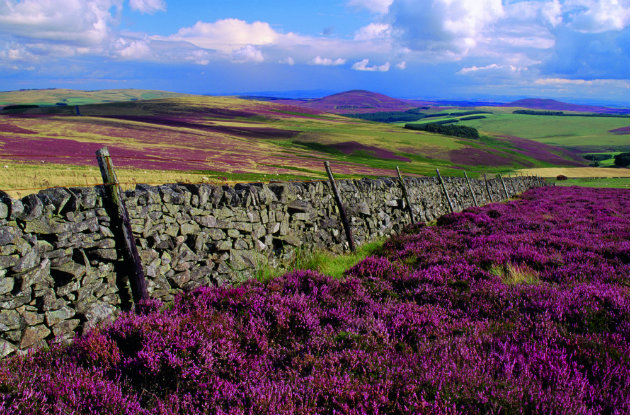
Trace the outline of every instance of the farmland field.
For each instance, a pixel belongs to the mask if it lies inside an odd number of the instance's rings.
[[[396,165],[406,174],[431,175],[438,166],[446,175],[462,175],[465,168],[473,178],[484,172],[502,172],[520,168],[554,166],[580,166],[586,163],[570,151],[517,138],[501,138],[490,140],[471,140],[403,129],[398,126],[364,121],[294,106],[224,97],[182,95],[170,98],[80,105],[22,108],[0,115],[0,161],[7,171],[1,176],[0,189],[19,197],[39,187],[81,185],[94,182],[95,150],[108,145],[115,164],[130,183],[146,181],[144,171],[156,171],[154,182],[169,177],[192,182],[235,180],[266,180],[301,177],[308,178],[325,178],[322,161],[330,160],[337,175],[347,177],[394,175]],[[29,94],[22,102],[44,99],[57,100],[66,95],[67,99],[102,100],[128,97],[135,93],[142,98],[157,92],[122,91],[106,91],[101,94],[81,93],[79,98],[68,91],[52,90]],[[22,180],[12,180],[10,174],[25,170],[25,165],[34,170],[32,176],[41,178],[39,182],[26,183]],[[76,183],[71,183],[82,167],[87,174]],[[66,176],[62,165],[73,166],[74,171]]]
[[[493,107],[484,109],[493,111],[493,114],[483,114],[486,118],[471,120],[462,120],[458,124],[464,125],[476,128],[482,133],[493,135],[514,136],[531,140],[542,143],[570,149],[583,153],[606,151],[628,151],[629,145],[629,135],[612,131],[628,126],[630,118],[563,116],[554,116],[532,115],[505,113]],[[430,118],[419,122],[434,122],[449,119],[457,119],[457,117],[447,116],[446,117]]]
[[[439,414],[622,414],[630,412],[630,191],[622,190],[548,187],[528,191],[519,199],[444,216],[432,227],[417,224],[385,243],[379,255],[366,258],[337,279],[309,271],[294,271],[263,283],[254,280],[237,287],[206,287],[177,297],[174,306],[157,310],[159,303],[144,304],[144,315],[128,314],[76,340],[74,344],[0,362],[0,413],[170,414],[247,413],[302,414],[391,414],[414,413]]]

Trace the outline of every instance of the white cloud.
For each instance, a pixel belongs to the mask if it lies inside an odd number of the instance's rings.
[[[321,56],[317,56],[310,61],[311,65],[332,66],[337,66],[342,65],[346,63],[346,59],[340,58],[333,59],[331,58],[322,58]]]
[[[295,61],[293,57],[287,57],[280,60],[279,63],[284,64],[290,65],[291,66],[295,65]]]
[[[484,71],[494,69],[499,69],[503,68],[503,66],[495,64],[491,64],[484,66],[480,67],[476,66],[467,67],[463,68],[460,71],[456,72],[460,74],[465,74],[473,72]]]
[[[555,27],[562,23],[562,6],[558,0],[552,0],[554,1],[544,3],[541,9],[541,14],[551,26]]]
[[[371,40],[376,39],[387,38],[391,36],[391,26],[387,24],[381,23],[372,23],[359,29],[355,34],[354,39],[362,41],[365,40]]]
[[[375,13],[384,14],[388,11],[389,6],[392,4],[393,0],[350,0],[348,3],[349,5],[354,6],[365,8]]]
[[[493,71],[498,72],[507,72],[518,73],[529,70],[528,68],[509,64],[498,64],[494,63],[483,66],[475,66],[465,67],[459,70],[456,74],[463,74],[461,75],[469,74],[473,74],[479,72]]]
[[[599,33],[614,30],[621,30],[630,24],[630,3],[626,0],[622,1],[616,0],[567,0],[563,5],[563,11],[568,14],[571,27],[579,31],[587,33]]]
[[[407,66],[407,65],[406,61],[402,61],[397,64],[396,65],[397,68],[401,70],[405,70]]]
[[[264,61],[264,57],[261,51],[252,45],[247,45],[243,47],[232,52],[232,61],[241,63],[250,62],[260,63]]]
[[[534,84],[545,86],[609,86],[627,89],[630,89],[630,80],[604,79],[595,79],[591,80],[558,78],[539,78],[534,81]]]
[[[180,29],[176,34],[168,37],[154,37],[163,40],[185,41],[189,42],[200,48],[216,50],[226,53],[230,53],[241,49],[249,45],[254,46],[269,45],[278,41],[281,35],[274,31],[268,23],[258,21],[251,23],[246,22],[242,20],[229,18],[217,21],[213,23],[208,23],[199,21],[193,26]]]
[[[145,59],[151,57],[152,53],[151,49],[147,41],[143,40],[129,40],[122,38],[117,41],[118,51],[118,55],[122,58],[126,59],[139,60]]]
[[[389,9],[388,17],[397,36],[403,44],[412,50],[421,52],[432,51],[449,52],[464,55],[471,49],[483,38],[486,28],[501,18],[504,12],[501,0],[435,0],[431,1],[415,0],[394,0]]]
[[[132,10],[138,11],[142,13],[152,14],[158,11],[166,11],[166,4],[164,0],[129,0],[129,4]]]
[[[111,8],[120,10],[122,6],[122,0],[25,0],[20,2],[13,0],[0,0],[0,32],[28,39],[34,39],[45,41],[61,42],[74,45],[89,46],[99,45],[106,40],[110,32],[109,25],[113,19]]]
[[[377,65],[369,66],[369,59],[366,58],[356,62],[352,65],[352,69],[359,71],[369,71],[374,72],[376,71],[381,72],[385,72],[389,71],[390,67],[389,61],[382,65]]]

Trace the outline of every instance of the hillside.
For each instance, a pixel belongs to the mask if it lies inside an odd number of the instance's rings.
[[[500,105],[504,107],[514,107],[558,111],[569,111],[604,114],[628,114],[630,110],[626,109],[619,109],[600,106],[582,105],[567,103],[558,101],[551,99],[539,99],[532,98],[528,99],[523,99]]]
[[[0,92],[0,106],[33,104],[34,105],[83,105],[95,103],[116,102],[131,101],[145,99],[169,98],[186,95],[185,94],[163,91],[131,89],[118,89],[87,91],[67,89],[31,89],[25,90]]]
[[[285,103],[326,112],[339,114],[362,113],[385,111],[403,111],[418,107],[408,100],[401,100],[377,93],[363,90],[353,90],[331,95],[322,98],[307,100],[279,100],[275,102]]]
[[[517,168],[538,167],[553,165],[573,166],[582,164],[553,146],[531,147],[515,151],[513,140],[472,140],[404,129],[399,126],[369,122],[291,105],[231,98],[187,95],[174,98],[71,106],[54,106],[26,109],[20,114],[0,113],[0,159],[7,168],[0,173],[0,190],[23,189],[26,193],[37,191],[38,187],[55,185],[74,186],[99,184],[100,177],[93,154],[99,147],[108,146],[122,177],[130,184],[141,182],[159,183],[185,181],[266,181],[274,179],[325,178],[323,160],[330,160],[339,177],[393,176],[398,165],[405,174],[433,175],[437,166],[446,175],[463,175],[464,168],[472,176]],[[381,105],[394,104],[388,100],[382,100]]]

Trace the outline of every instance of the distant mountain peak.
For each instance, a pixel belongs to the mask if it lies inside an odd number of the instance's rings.
[[[390,97],[386,95],[370,91],[355,89],[334,94],[321,98],[309,100],[298,105],[322,111],[341,114],[374,112],[387,111],[402,111],[416,107],[407,101]]]

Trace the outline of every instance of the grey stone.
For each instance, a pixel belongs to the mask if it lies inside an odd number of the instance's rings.
[[[24,207],[21,201],[19,200],[9,199],[4,202],[8,204],[9,212],[8,219],[13,221],[14,220],[19,219],[23,216],[24,212]]]
[[[75,334],[74,332],[80,323],[81,319],[71,319],[60,322],[51,328],[54,336],[58,338],[64,336],[68,338],[73,338]]]
[[[180,231],[181,235],[184,235],[195,234],[201,230],[199,226],[195,223],[182,223],[180,227]]]
[[[80,279],[86,272],[86,267],[71,261],[59,266],[54,266],[50,268],[52,272],[66,276],[74,280]]]
[[[242,222],[235,222],[234,227],[241,232],[250,233],[252,232],[252,223]]]
[[[41,340],[45,339],[52,331],[43,325],[36,325],[38,326],[27,327],[23,332],[20,344],[20,348],[23,349],[29,348],[37,343]]]
[[[200,225],[204,227],[210,228],[214,228],[217,227],[217,221],[216,217],[209,215],[205,215],[207,216],[195,217],[194,216],[194,220]]]
[[[23,197],[22,202],[24,211],[21,215],[20,219],[24,221],[30,221],[40,217],[42,215],[44,206],[42,202],[38,196],[33,194]]]
[[[20,259],[19,255],[15,254],[11,255],[8,255],[0,256],[0,269],[4,269],[13,267],[17,265],[20,261]]]
[[[55,311],[50,311],[45,313],[46,323],[49,327],[51,327],[65,320],[69,319],[77,313],[73,309],[67,306],[65,306]]]
[[[32,291],[29,287],[27,290],[19,292],[15,295],[11,294],[6,294],[0,297],[0,309],[15,309],[21,306],[29,303],[32,299]]]
[[[182,288],[189,280],[190,282],[191,276],[190,271],[187,270],[176,274],[175,273],[172,277],[166,278],[171,281],[173,286],[177,288]]]
[[[218,251],[229,251],[232,247],[232,246],[231,242],[227,241],[220,241],[216,243],[215,249]]]
[[[13,344],[3,339],[0,339],[0,359],[1,359],[11,354],[18,349],[17,348],[14,344]]]
[[[20,237],[22,233],[19,229],[13,226],[2,226],[0,229],[0,245],[16,244]]]
[[[19,329],[22,325],[21,321],[21,317],[17,310],[0,310],[0,332],[5,332],[11,330]]]
[[[7,277],[6,274],[6,270],[0,270],[0,295],[2,295],[10,292],[13,290],[15,283],[15,279],[12,277]]]
[[[34,268],[39,262],[40,257],[37,248],[31,248],[18,262],[18,263],[10,269],[14,272],[18,273]]]
[[[106,249],[96,248],[98,249],[88,250],[88,256],[92,258],[109,261],[114,261],[118,259],[118,255],[116,249]]]
[[[0,219],[5,219],[8,215],[9,211],[8,207],[5,203],[1,202],[0,203]]]
[[[234,243],[234,248],[240,250],[245,250],[249,249],[249,246],[245,240],[241,239],[237,239]]]

